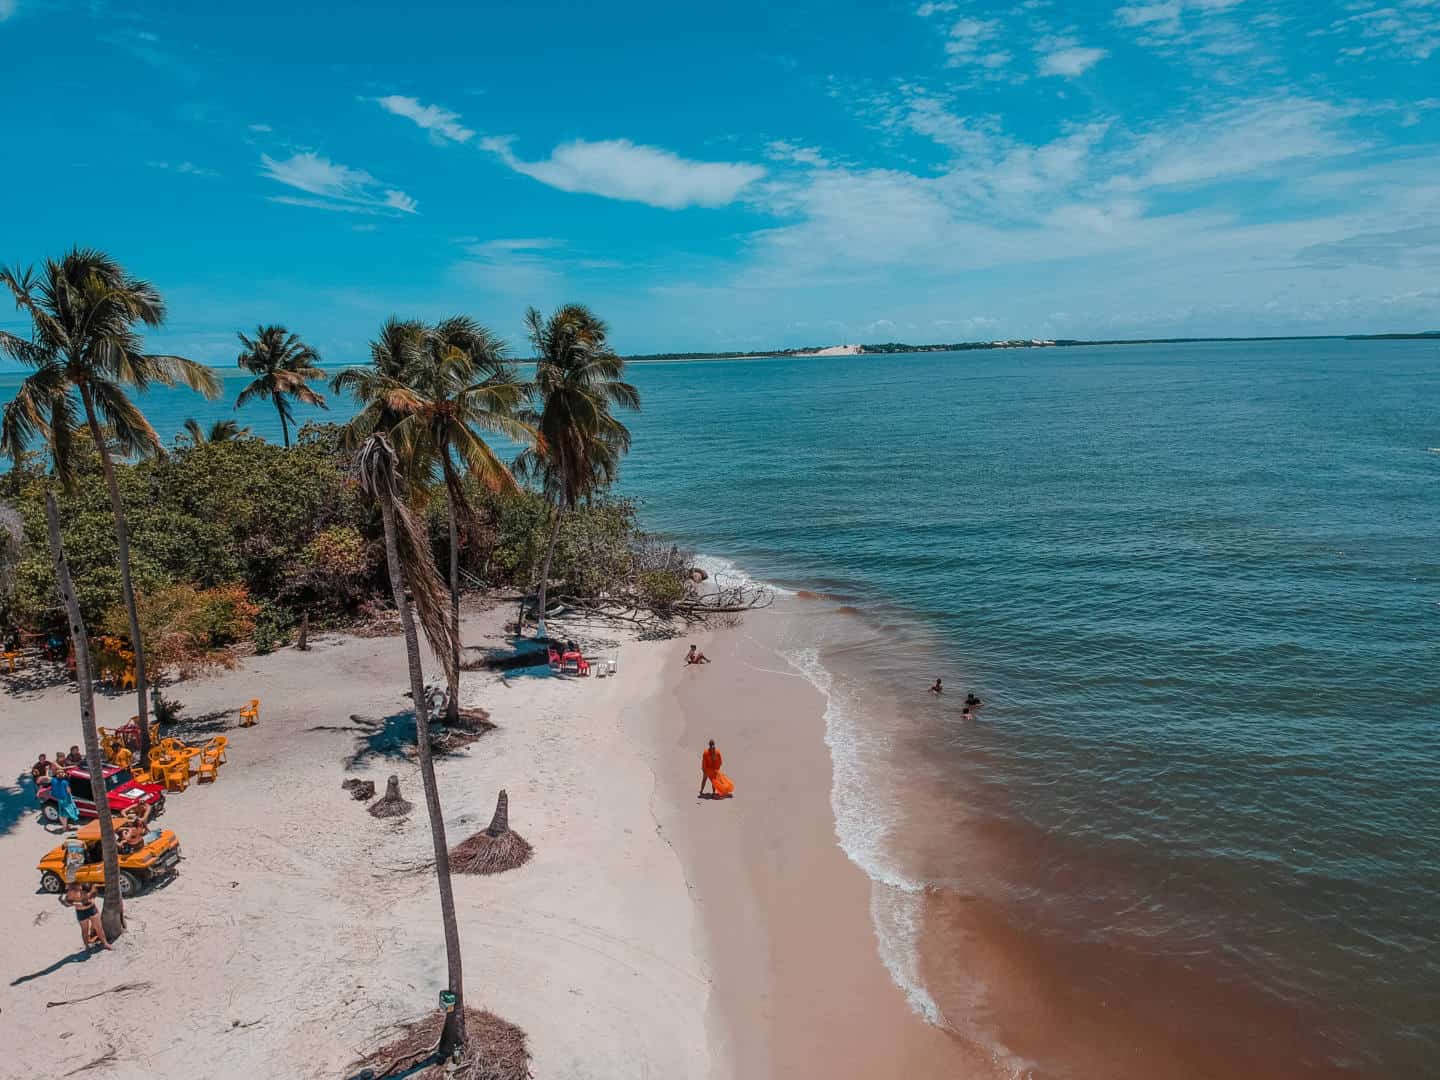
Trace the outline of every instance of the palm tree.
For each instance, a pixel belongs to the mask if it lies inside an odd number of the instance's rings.
[[[43,272],[0,270],[0,279],[33,322],[30,340],[0,330],[0,351],[33,369],[0,415],[0,449],[16,461],[36,435],[48,440],[56,476],[68,491],[75,483],[73,447],[82,414],[102,466],[114,520],[123,597],[133,651],[142,757],[149,751],[149,715],[144,645],[141,635],[131,574],[128,527],[112,458],[111,441],[128,457],[150,456],[164,452],[160,439],[126,390],[143,391],[156,382],[170,387],[182,383],[212,398],[219,394],[219,381],[208,367],[179,356],[143,353],[136,324],[155,328],[165,321],[165,304],[154,285],[130,276],[117,262],[99,250],[75,248],[59,260],[46,260]]]
[[[204,444],[229,442],[249,435],[252,429],[248,426],[241,427],[236,420],[224,419],[213,422],[207,430],[195,418],[188,418],[184,424],[184,430],[192,445],[197,447]]]
[[[607,325],[583,305],[563,305],[547,319],[533,307],[527,311],[526,325],[536,358],[536,372],[529,390],[533,407],[520,413],[520,419],[536,430],[535,444],[518,457],[515,468],[524,475],[538,477],[554,509],[554,520],[539,583],[537,636],[545,637],[544,616],[551,565],[564,513],[614,480],[622,456],[630,447],[630,431],[611,411],[616,407],[638,410],[641,402],[636,388],[623,380],[624,362],[609,346]]]
[[[426,529],[412,515],[403,496],[406,486],[401,477],[396,452],[383,432],[367,436],[356,454],[355,469],[362,489],[378,506],[382,516],[388,573],[405,640],[410,685],[416,723],[417,749],[434,852],[448,967],[448,989],[455,997],[454,1008],[448,1013],[438,1050],[441,1060],[449,1057],[455,1048],[465,1046],[465,1025],[462,964],[445,829],[433,764],[428,710],[416,623],[416,614],[431,649],[450,675],[454,648],[451,625],[445,616],[445,591],[437,573]]]
[[[531,432],[512,417],[525,392],[513,367],[506,361],[503,341],[468,317],[456,315],[422,331],[405,329],[400,346],[406,354],[400,369],[373,370],[367,375],[343,373],[335,381],[345,381],[363,407],[355,422],[358,431],[386,430],[413,490],[432,481],[437,470],[446,490],[449,540],[449,577],[454,654],[448,689],[447,723],[459,721],[458,701],[460,580],[459,575],[460,520],[474,517],[462,480],[462,471],[491,491],[514,490],[517,485],[509,470],[483,438],[482,432],[499,433],[519,440]],[[390,358],[398,349],[386,343],[396,324],[392,319],[373,348]]]
[[[353,450],[371,433],[389,431],[401,417],[400,407],[407,401],[409,372],[418,363],[425,348],[427,328],[420,320],[402,320],[392,317],[384,323],[376,340],[370,343],[371,364],[346,368],[332,379],[331,388],[334,393],[348,393],[362,405],[361,412],[352,419],[342,433],[342,445]]]
[[[54,493],[47,490],[45,496],[48,537],[53,559],[58,587],[66,610],[76,661],[76,679],[81,708],[82,733],[90,781],[94,792],[106,792],[104,764],[95,716],[93,687],[87,632],[65,555]],[[104,903],[101,915],[106,940],[112,942],[123,933],[125,924],[117,843],[108,799],[96,798],[96,807],[101,837],[102,866],[104,879]]]
[[[322,408],[328,407],[323,396],[308,385],[309,381],[323,378],[319,353],[281,325],[259,326],[253,339],[240,332],[238,336],[244,348],[238,358],[238,366],[257,376],[236,398],[237,410],[255,399],[270,399],[273,403],[281,421],[283,445],[288,448],[290,444],[289,428],[294,421],[291,399]]]

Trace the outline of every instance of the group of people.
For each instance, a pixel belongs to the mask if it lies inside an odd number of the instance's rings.
[[[79,815],[66,773],[71,768],[84,764],[84,757],[77,745],[72,745],[68,752],[58,752],[52,761],[42,752],[30,771],[30,776],[37,785],[45,778],[49,777],[50,793],[55,802],[63,831],[73,831],[78,827]]]
[[[963,705],[962,718],[967,720],[974,719],[975,712],[985,703],[975,695],[973,691],[967,692]],[[929,688],[929,692],[936,695],[943,695],[944,691],[942,678],[937,677],[934,684]]]

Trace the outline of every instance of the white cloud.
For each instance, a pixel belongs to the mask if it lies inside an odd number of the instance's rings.
[[[765,168],[747,163],[705,162],[686,159],[663,149],[635,144],[625,139],[598,141],[575,140],[556,147],[546,161],[522,161],[511,151],[512,139],[491,137],[480,141],[482,148],[497,155],[509,168],[562,191],[592,194],[669,209],[693,206],[716,207],[732,203],[744,188],[765,176]]]
[[[927,18],[935,14],[947,13],[956,10],[957,4],[948,0],[927,0],[916,8],[916,14],[922,18]]]
[[[994,47],[1001,34],[1002,26],[999,20],[988,20],[964,17],[954,22],[949,28],[944,48],[947,56],[947,66],[956,67],[974,65],[989,69],[999,69],[1009,62],[1010,54],[1004,50]]]
[[[0,22],[6,21],[16,13],[17,9],[17,0],[0,0]]]
[[[1106,49],[1082,46],[1074,38],[1059,38],[1042,43],[1037,72],[1042,76],[1056,76],[1072,78],[1082,75],[1107,55]]]
[[[1347,6],[1353,13],[1332,23],[1327,32],[1337,34],[1357,33],[1368,44],[1342,50],[1348,56],[1376,55],[1388,59],[1398,56],[1414,61],[1427,61],[1440,50],[1440,3],[1435,0],[1399,0],[1380,4],[1373,0],[1360,0]]]
[[[253,123],[248,125],[248,130],[255,133],[270,133],[273,129],[269,124],[259,123]]]
[[[410,120],[423,129],[427,130],[439,142],[449,141],[464,144],[475,135],[474,131],[463,126],[460,115],[442,106],[423,104],[413,97],[392,95],[374,99],[385,111]]]
[[[806,146],[786,140],[773,140],[766,145],[766,155],[773,160],[805,166],[822,167],[830,164],[818,148]]]
[[[145,163],[150,167],[198,177],[215,178],[221,176],[218,171],[196,165],[189,161],[174,163],[167,161],[152,161]]]
[[[262,175],[318,198],[302,199],[291,196],[275,196],[272,200],[293,205],[353,213],[416,212],[417,202],[400,190],[380,189],[380,182],[365,170],[350,168],[312,152],[298,152],[282,162],[262,154]]]

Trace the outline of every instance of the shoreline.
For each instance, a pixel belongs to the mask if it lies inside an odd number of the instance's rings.
[[[833,766],[825,738],[825,697],[777,652],[777,639],[797,626],[797,616],[779,609],[753,617],[738,629],[694,636],[713,663],[697,669],[680,664],[683,648],[674,648],[674,668],[654,708],[681,718],[666,737],[658,819],[686,868],[714,978],[707,1025],[716,1056],[715,1076],[947,1077],[991,1075],[982,1056],[914,1011],[882,962],[872,911],[872,882],[839,846],[832,800]],[[721,801],[697,799],[699,753],[709,738],[715,738],[737,787],[735,798]]]

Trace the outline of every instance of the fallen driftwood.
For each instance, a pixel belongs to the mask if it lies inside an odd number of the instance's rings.
[[[61,1075],[67,1077],[106,1065],[111,1064],[118,1060],[116,1051],[112,1048],[103,1055],[87,1063],[65,1073]]]
[[[85,1002],[104,995],[114,993],[123,993],[151,988],[152,984],[147,981],[134,983],[123,983],[95,993],[78,998],[59,1001],[46,1001],[46,1009],[50,1008]]]

